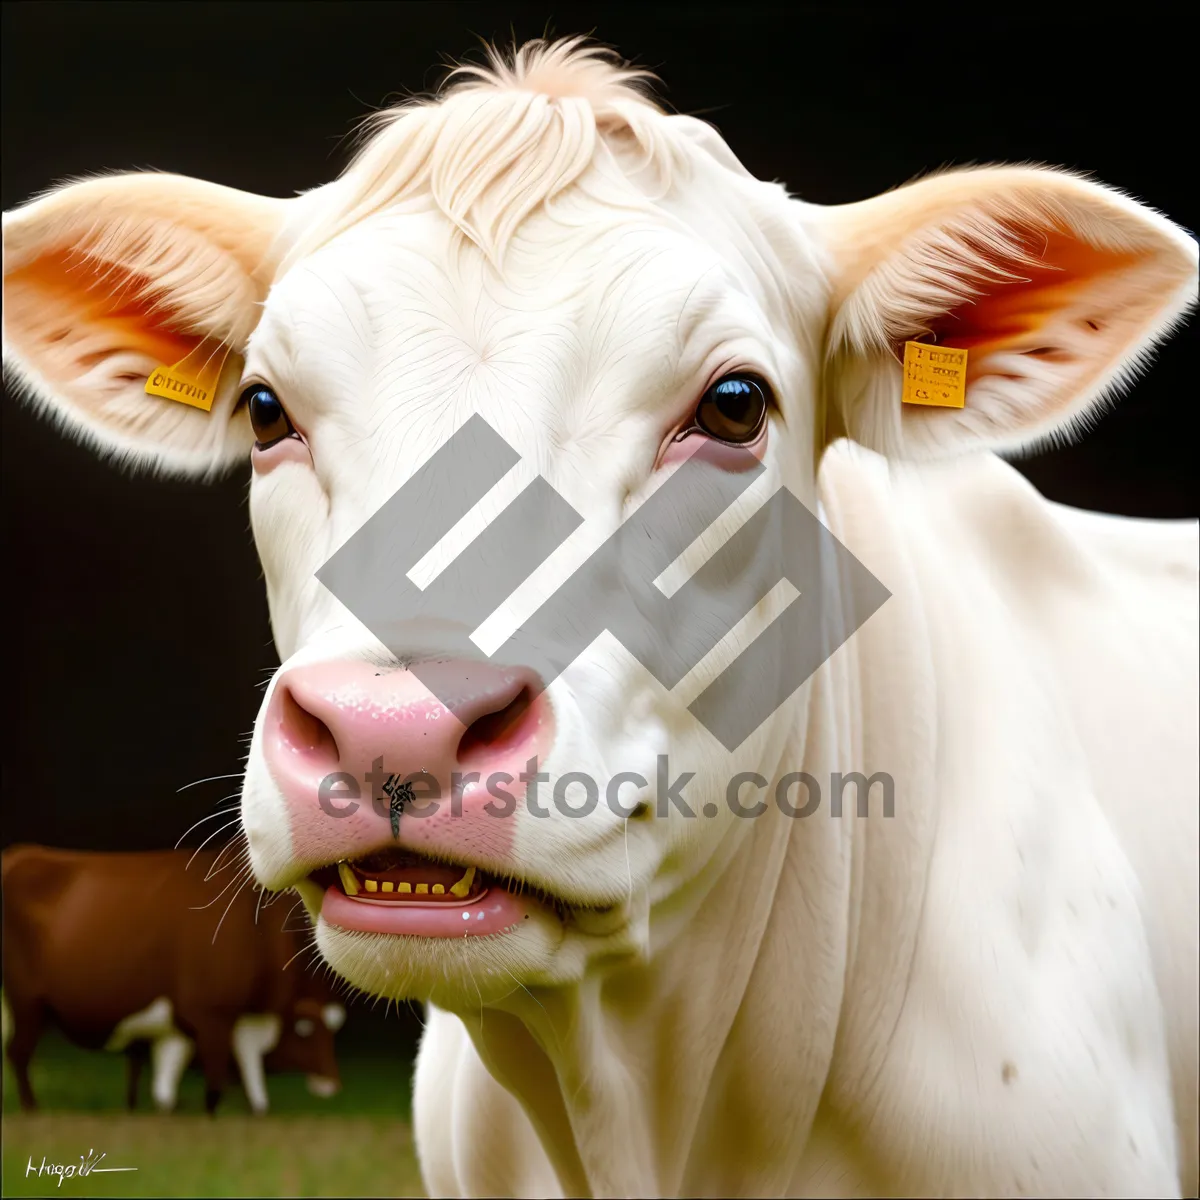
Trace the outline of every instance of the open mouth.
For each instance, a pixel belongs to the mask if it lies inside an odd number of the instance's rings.
[[[567,906],[561,901],[515,878],[490,874],[473,865],[451,864],[393,847],[323,868],[311,874],[310,880],[325,889],[321,913],[326,922],[351,931],[398,934],[423,937],[467,937],[510,932],[539,908],[549,908],[563,921],[568,917]]]
[[[462,904],[478,898],[489,889],[489,881],[485,875],[472,866],[466,868],[447,866],[414,854],[401,851],[383,851],[353,862],[337,863],[340,889],[348,896],[385,904],[402,903]]]

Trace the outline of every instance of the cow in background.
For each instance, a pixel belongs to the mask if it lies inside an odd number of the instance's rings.
[[[345,1023],[346,1009],[337,1002],[328,975],[305,968],[300,975],[293,1022],[281,1024],[279,1042],[262,1059],[265,1075],[299,1072],[307,1074],[308,1090],[314,1095],[327,1099],[341,1090],[335,1062],[331,1072],[321,1073],[331,1038]],[[141,1073],[152,1060],[155,1042],[143,1039],[133,1042],[127,1049],[127,1106],[131,1112],[137,1110]],[[152,1096],[160,1109],[171,1111],[176,1107],[180,1075],[164,1075],[152,1085]],[[262,1015],[248,1014],[239,1018],[234,1027],[233,1045],[255,1037],[254,1027],[263,1020]],[[267,1097],[264,1089],[260,1099],[262,1110],[266,1111]],[[259,922],[267,918],[260,914]],[[256,1098],[251,1096],[252,1107]]]
[[[126,1052],[148,1042],[149,1054],[132,1053],[128,1096],[135,1100],[140,1063],[148,1056],[154,1067],[153,1096],[159,1109],[173,1109],[182,1072],[195,1053],[205,1074],[207,1112],[214,1112],[226,1083],[231,1056],[236,1061],[252,1110],[264,1113],[268,1104],[263,1065],[307,1072],[312,1091],[329,1096],[340,1086],[332,1036],[344,1018],[344,1009],[333,1003],[324,981],[312,978],[299,960],[305,948],[304,934],[287,926],[287,905],[259,906],[256,893],[231,881],[231,870],[219,867],[219,852],[93,853],[28,845],[8,848],[2,856],[4,903],[4,989],[12,1027],[7,1049],[24,1109],[37,1106],[29,1078],[29,1062],[47,1020],[54,1019],[70,1040],[81,1047]]]

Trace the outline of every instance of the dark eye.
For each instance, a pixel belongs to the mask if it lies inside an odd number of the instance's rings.
[[[286,437],[293,435],[295,431],[279,399],[270,388],[262,384],[254,384],[244,391],[239,402],[247,408],[258,447],[265,448]]]
[[[756,440],[765,424],[768,406],[768,391],[766,385],[753,377],[744,375],[731,375],[725,377],[709,388],[701,400],[695,415],[695,424],[702,432],[719,441],[742,446]]]

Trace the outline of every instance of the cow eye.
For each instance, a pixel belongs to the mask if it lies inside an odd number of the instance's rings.
[[[709,437],[728,444],[743,445],[755,441],[761,432],[765,422],[768,408],[768,389],[764,383],[750,375],[728,375],[712,385],[702,398],[695,414],[695,426]]]
[[[262,384],[253,384],[244,391],[239,401],[247,409],[258,448],[263,449],[295,433],[294,428],[280,401],[272,389]]]
[[[309,1037],[315,1030],[315,1024],[311,1019],[303,1018],[296,1021],[295,1026],[295,1032],[302,1037]]]

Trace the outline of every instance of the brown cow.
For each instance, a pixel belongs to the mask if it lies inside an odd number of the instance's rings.
[[[154,1068],[154,1100],[161,1109],[173,1108],[178,1082],[194,1050],[206,1077],[206,1110],[214,1112],[227,1079],[231,1054],[236,1060],[253,1110],[265,1111],[264,1055],[275,1068],[306,1070],[312,1090],[328,1096],[339,1086],[332,1037],[345,1012],[303,965],[305,934],[287,927],[287,902],[259,907],[257,894],[232,882],[233,868],[220,869],[217,852],[191,851],[94,853],[26,845],[9,848],[2,855],[4,906],[3,988],[13,1028],[6,1052],[15,1072],[22,1108],[36,1107],[28,1072],[31,1056],[47,1018],[55,1020],[69,1039],[82,1047],[127,1052],[148,1041]],[[142,1055],[135,1052],[130,1063],[130,1095],[134,1097]]]
[[[305,968],[297,980],[297,993],[293,1007],[295,1021],[282,1022],[279,1042],[261,1059],[265,1074],[300,1072],[308,1074],[308,1089],[315,1095],[327,1098],[340,1089],[336,1063],[332,1058],[331,1035],[341,1027],[346,1015],[344,1007],[338,1003],[327,976]],[[145,1066],[152,1061],[156,1043],[149,1040],[136,1040],[127,1049],[127,1106],[132,1111],[137,1109],[140,1077]],[[233,1041],[235,1046],[245,1038],[253,1040],[253,1031],[259,1018],[251,1015],[240,1017],[234,1028]],[[165,1089],[162,1108],[175,1108],[177,1077],[168,1075],[158,1081],[160,1088]],[[247,1089],[253,1105],[252,1084]],[[260,913],[259,922],[267,919]]]

